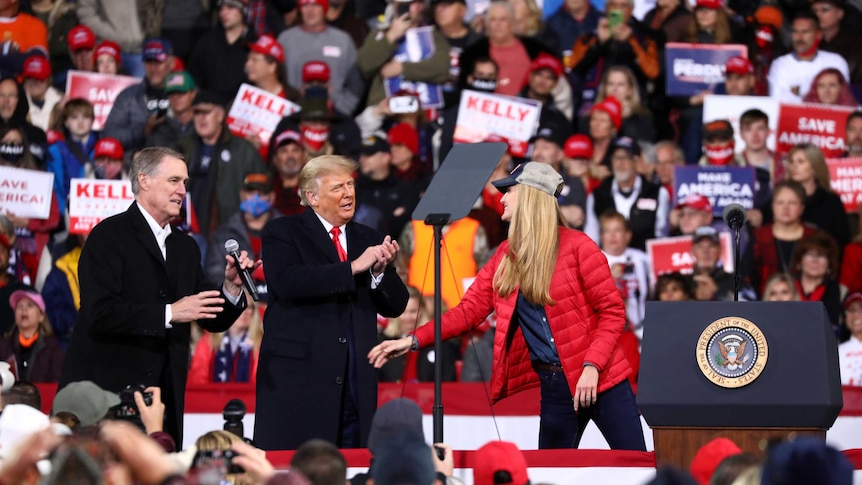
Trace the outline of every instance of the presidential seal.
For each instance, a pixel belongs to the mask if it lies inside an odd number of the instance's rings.
[[[697,343],[696,354],[697,363],[704,376],[716,385],[727,388],[737,388],[749,384],[759,377],[765,367],[768,356],[768,344],[761,330],[752,321],[739,317],[725,317],[711,323],[702,333]]]

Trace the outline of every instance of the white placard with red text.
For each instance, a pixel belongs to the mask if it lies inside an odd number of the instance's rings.
[[[830,183],[832,190],[840,196],[845,208],[848,213],[855,212],[862,202],[862,158],[835,158],[826,160],[830,176]]]
[[[228,126],[232,133],[243,138],[250,134],[259,135],[263,143],[268,143],[273,132],[283,117],[300,111],[300,106],[286,99],[253,86],[243,83],[238,91],[227,117]]]
[[[0,166],[0,214],[10,213],[22,218],[45,219],[49,218],[53,191],[54,173]]]
[[[674,272],[680,272],[684,274],[692,273],[695,260],[691,253],[692,240],[691,236],[679,236],[663,238],[651,239],[646,240],[646,248],[651,268],[651,286],[654,286],[659,275]],[[721,232],[720,239],[722,248],[720,260],[724,269],[729,272],[733,272],[734,264],[732,250],[731,235],[727,232]]]
[[[94,105],[94,119],[93,130],[98,131],[102,129],[118,94],[127,87],[140,83],[140,79],[129,76],[113,75],[71,70],[67,74],[66,91],[67,99],[84,98]]]
[[[541,103],[535,100],[484,93],[465,89],[461,97],[454,135],[454,143],[469,143],[482,142],[492,135],[505,139],[509,144],[511,153],[515,156],[525,156],[530,138],[535,134],[541,109]]]
[[[69,206],[70,223],[69,232],[73,234],[87,234],[102,220],[113,215],[126,211],[134,200],[130,181],[123,180],[71,179]]]

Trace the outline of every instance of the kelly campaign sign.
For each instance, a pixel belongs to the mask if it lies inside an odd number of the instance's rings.
[[[830,176],[830,183],[832,190],[840,196],[845,208],[848,213],[856,211],[862,202],[862,158],[835,158],[826,160]]]
[[[692,240],[691,236],[672,237],[651,239],[646,240],[646,248],[651,269],[651,286],[653,286],[659,275],[675,272],[686,274],[692,273],[695,261],[691,253]],[[728,232],[720,232],[721,253],[720,260],[725,270],[729,272],[733,271],[733,262],[731,236]]]
[[[710,90],[725,80],[725,64],[728,59],[734,56],[740,56],[747,57],[747,49],[746,45],[730,44],[717,45],[713,44],[679,43],[667,43],[665,48],[666,70],[667,74],[666,91],[669,96],[691,96],[706,90]]]
[[[399,62],[419,62],[429,58],[435,53],[435,47],[432,26],[410,28],[396,48],[393,59]],[[401,89],[409,90],[417,93],[422,104],[422,109],[443,107],[442,85],[422,82],[415,82],[404,80],[403,75],[394,77],[384,79],[384,86],[387,97],[391,97]]]
[[[818,146],[827,158],[841,156],[845,150],[844,136],[847,116],[852,112],[853,108],[818,104],[807,104],[799,105],[781,103],[779,111],[779,117],[777,147],[777,152],[781,154],[787,154],[793,146],[800,143],[812,143]]]
[[[775,151],[779,116],[779,102],[774,98],[763,96],[740,96],[718,95],[705,95],[703,109],[703,122],[707,123],[715,120],[724,119],[729,120],[734,128],[735,146],[737,153],[741,152],[746,146],[739,123],[740,116],[749,109],[758,109],[767,115],[770,133],[765,144],[769,150]]]
[[[259,136],[264,144],[268,144],[271,136],[281,119],[300,110],[299,106],[286,99],[253,86],[243,83],[238,91],[227,117],[227,123],[231,132],[237,136],[244,138],[250,134]]]
[[[737,203],[748,209],[754,208],[755,178],[755,169],[751,167],[721,167],[679,166],[674,168],[674,193],[676,202],[691,194],[699,194],[709,198],[715,216],[721,216],[725,207],[730,204]]]
[[[72,179],[70,187],[69,213],[70,219],[69,232],[73,234],[87,234],[103,219],[127,210],[134,199],[130,181],[124,180]]]
[[[542,102],[516,97],[511,97],[468,90],[464,90],[460,102],[454,135],[454,143],[469,143],[482,142],[492,135],[496,135],[506,141],[513,156],[522,157],[526,155],[529,141],[536,131]]]
[[[11,213],[18,217],[37,219],[45,219],[49,217],[53,191],[54,173],[0,166],[0,214]]]
[[[94,119],[93,130],[98,131],[102,129],[118,94],[127,87],[140,83],[140,79],[134,77],[70,70],[67,75],[66,90],[67,99],[84,98],[94,105]]]

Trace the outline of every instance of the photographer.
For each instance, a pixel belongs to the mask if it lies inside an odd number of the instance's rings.
[[[177,445],[169,434],[163,431],[165,407],[161,399],[161,388],[152,386],[146,388],[143,394],[139,391],[135,391],[133,395],[136,408],[145,432],[148,436],[157,442],[166,452],[171,453],[177,450]]]

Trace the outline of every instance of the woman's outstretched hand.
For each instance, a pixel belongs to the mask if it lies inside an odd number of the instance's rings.
[[[368,355],[369,361],[375,368],[380,368],[391,359],[395,358],[404,354],[411,349],[413,341],[412,335],[395,340],[387,340],[372,348]]]

